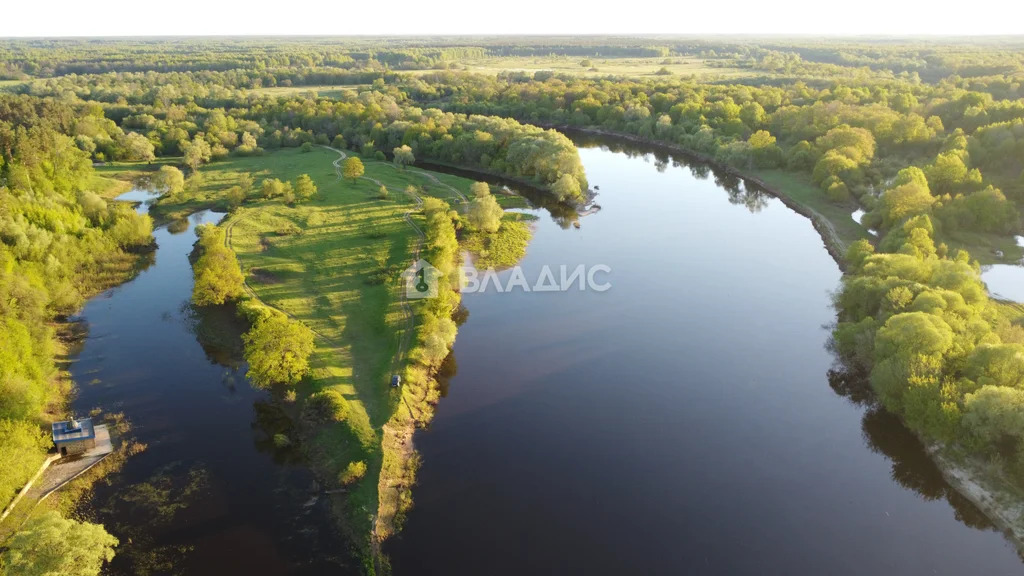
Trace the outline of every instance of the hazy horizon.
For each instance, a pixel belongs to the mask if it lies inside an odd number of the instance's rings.
[[[798,0],[770,4],[741,0],[725,8],[709,4],[685,5],[659,0],[646,3],[642,10],[604,10],[532,0],[519,1],[514,10],[482,10],[479,4],[465,0],[452,0],[443,5],[433,4],[427,9],[406,0],[389,3],[385,14],[377,4],[339,4],[315,0],[303,4],[286,18],[270,16],[249,6],[183,0],[168,10],[139,10],[138,4],[124,0],[112,0],[99,9],[94,5],[76,4],[62,7],[59,13],[43,3],[17,4],[5,8],[5,16],[0,25],[0,38],[102,37],[275,36],[413,36],[604,35],[755,36],[937,37],[960,36],[1022,36],[1018,22],[1024,14],[1024,6],[1005,7],[997,20],[987,11],[958,11],[955,17],[948,16],[951,6],[933,5],[926,8],[876,0],[867,0],[841,16],[835,9],[822,10],[820,3]]]

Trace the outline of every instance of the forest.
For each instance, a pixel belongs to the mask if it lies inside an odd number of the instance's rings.
[[[89,153],[80,148],[73,137],[77,129],[90,130],[98,118],[87,109],[58,102],[0,94],[0,272],[0,433],[0,505],[6,507],[21,487],[35,474],[51,445],[48,429],[53,417],[64,413],[63,405],[70,386],[60,369],[66,343],[58,337],[62,320],[75,313],[89,297],[128,278],[136,268],[139,255],[152,244],[152,222],[124,203],[110,203],[109,184],[95,175]],[[124,141],[124,132],[112,126],[102,133],[110,139]]]
[[[418,162],[455,167],[528,185],[573,210],[588,204],[590,187],[575,145],[560,129],[626,137],[671,148],[760,180],[783,173],[812,192],[811,211],[822,205],[865,212],[860,222],[877,236],[840,238],[845,274],[835,297],[834,347],[849,370],[865,375],[880,402],[927,442],[997,462],[1013,480],[1024,487],[1024,325],[988,296],[978,265],[1024,257],[1012,238],[1024,232],[1024,44],[963,41],[844,41],[666,38],[339,38],[144,40],[0,40],[0,342],[0,509],[7,504],[46,458],[49,422],[60,416],[71,387],[61,371],[64,325],[89,297],[130,277],[152,242],[153,221],[113,198],[121,189],[98,174],[93,164],[127,163],[153,173],[165,207],[202,206],[205,165],[320,145],[353,152],[369,163],[392,161],[398,170]],[[265,387],[306,378],[313,337],[306,328],[265,310],[244,309],[254,327],[244,343],[254,360],[255,385]],[[432,382],[454,340],[459,294],[447,288],[433,304],[420,307],[410,384],[423,402],[408,419],[424,426],[439,395]],[[243,274],[220,229],[202,230],[196,267],[196,304],[217,305],[243,296]],[[426,253],[450,275],[457,258],[460,216],[442,199],[425,199]],[[318,194],[308,174],[294,183],[265,180],[259,195],[295,204]],[[288,338],[300,342],[302,363],[283,367],[259,360]],[[235,210],[256,196],[253,181],[214,193],[218,204]],[[344,403],[322,395],[311,401],[308,421],[319,422],[316,413]],[[476,227],[498,229],[501,212],[485,192],[490,223]],[[481,71],[498,61],[523,64],[515,71]],[[684,75],[671,70],[686,63],[699,64],[701,71]],[[574,71],[531,70],[555,62]],[[385,450],[381,466],[403,467]],[[365,461],[360,472],[347,475],[346,486],[367,474]]]

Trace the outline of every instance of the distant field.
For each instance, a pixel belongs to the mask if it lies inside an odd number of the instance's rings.
[[[749,71],[737,68],[721,68],[710,66],[705,59],[688,57],[624,58],[590,58],[559,56],[548,57],[518,57],[490,58],[462,61],[458,63],[458,69],[466,68],[471,72],[494,75],[503,71],[519,71],[532,72],[547,70],[562,74],[596,77],[609,75],[635,77],[653,77],[662,68],[667,69],[672,75],[679,76],[689,75],[700,76],[736,77],[749,74]],[[589,61],[589,65],[581,65],[585,61]]]
[[[19,80],[0,80],[0,92],[7,91],[12,89],[18,86],[25,84],[25,81]]]
[[[290,96],[312,92],[316,92],[319,97],[336,98],[342,95],[344,91],[356,92],[370,88],[370,84],[361,84],[359,85],[324,85],[279,87],[265,87],[252,90],[252,92],[263,95],[282,96]]]

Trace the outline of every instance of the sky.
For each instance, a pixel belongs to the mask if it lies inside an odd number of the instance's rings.
[[[884,0],[858,0],[852,3],[802,0],[733,0],[721,1],[649,0],[642,2],[570,2],[555,0],[436,0],[429,2],[405,0],[350,1],[301,0],[297,2],[240,2],[184,0],[149,2],[134,0],[106,0],[99,2],[56,0],[5,0],[0,8],[0,37],[21,36],[267,35],[433,35],[458,34],[724,34],[764,35],[768,34],[917,36],[922,35],[1024,35],[1024,4],[1018,0],[972,2]]]

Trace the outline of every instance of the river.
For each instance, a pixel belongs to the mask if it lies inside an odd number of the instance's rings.
[[[986,266],[982,268],[982,277],[986,284],[991,295],[997,298],[1024,303],[1024,258],[1016,264],[998,264]],[[1024,236],[1016,236],[1018,246],[1024,247]]]
[[[122,412],[134,424],[130,435],[149,448],[128,460],[122,470],[98,484],[81,507],[87,518],[101,522],[122,541],[106,574],[318,574],[355,573],[343,539],[335,532],[325,498],[318,498],[312,475],[287,449],[274,448],[272,433],[287,431],[286,421],[270,395],[253,389],[246,380],[238,348],[239,330],[229,309],[215,309],[198,315],[189,305],[193,280],[188,255],[192,250],[196,224],[218,222],[223,215],[205,211],[173,226],[157,228],[154,235],[159,247],[152,262],[132,281],[92,299],[79,314],[89,333],[71,371],[79,389],[72,408],[81,416],[97,406],[108,412]],[[138,190],[121,197],[126,200],[146,201],[148,193]]]
[[[863,380],[837,371],[826,344],[835,313],[829,302],[841,275],[809,221],[770,197],[696,164],[579,141],[590,184],[600,186],[601,211],[582,220],[580,229],[561,226],[543,212],[522,267],[531,284],[543,266],[607,265],[610,290],[560,293],[486,291],[463,296],[470,314],[453,348],[457,367],[430,428],[415,437],[423,461],[404,531],[385,546],[396,575],[515,574],[1020,574],[1024,568],[1015,550],[974,507],[950,489],[917,442],[895,419],[865,403]]]

